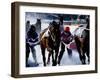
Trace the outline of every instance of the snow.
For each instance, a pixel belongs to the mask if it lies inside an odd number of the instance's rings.
[[[62,57],[60,66],[74,65],[81,65],[81,62],[79,58],[79,52],[78,54],[77,50],[72,50],[72,56],[69,56],[67,52],[67,50],[65,50],[63,57]],[[38,45],[35,47],[36,51],[37,60],[39,64],[38,68],[39,67],[42,67],[43,65],[42,55],[40,47],[40,45]],[[34,65],[34,60],[32,56],[32,53],[30,53],[28,62],[29,62],[30,67],[37,67],[35,66]],[[52,66],[52,58],[50,58],[51,60],[50,59],[50,64],[46,66]],[[47,59],[48,55],[48,52],[47,49],[45,55],[46,53],[46,59]],[[47,61],[47,60],[46,60],[46,61]]]

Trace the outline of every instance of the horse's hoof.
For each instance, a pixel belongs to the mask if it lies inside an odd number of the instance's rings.
[[[52,64],[52,66],[57,66],[54,64]]]
[[[58,65],[60,66],[60,61],[58,61]]]
[[[51,62],[47,62],[47,65],[51,64],[49,63]]]
[[[87,62],[82,62],[83,65],[87,64],[85,63]]]
[[[46,63],[43,63],[44,68],[46,65]]]
[[[54,66],[55,66],[58,64],[56,63],[51,64]]]
[[[90,64],[90,60],[88,60],[88,64]]]
[[[56,66],[53,62],[52,66]]]

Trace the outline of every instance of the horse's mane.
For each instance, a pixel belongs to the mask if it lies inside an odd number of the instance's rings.
[[[40,39],[41,39],[43,35],[48,29],[49,28],[45,28],[40,34]]]

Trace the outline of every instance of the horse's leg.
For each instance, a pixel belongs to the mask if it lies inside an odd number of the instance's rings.
[[[30,66],[28,65],[28,61],[30,50],[30,48],[28,47],[30,47],[28,43],[26,43],[26,67]]]
[[[83,63],[81,64],[86,64],[86,60],[85,62],[86,58],[85,53],[86,52],[82,46],[81,45],[82,45],[84,44],[80,44],[80,52],[79,54],[81,62]]]
[[[54,61],[54,54],[52,49],[51,51],[48,52],[52,55],[52,66],[56,66],[54,64],[55,59]]]
[[[87,52],[83,50],[82,53],[82,64],[86,64],[86,59],[85,52]]]
[[[85,52],[88,58],[88,63],[89,61],[89,56],[90,58],[89,53],[89,31],[86,30],[82,32],[84,32],[83,35],[84,33],[83,39],[84,37],[83,44],[83,64],[86,64],[86,59]]]
[[[88,42],[87,40],[88,45],[87,52],[88,59],[88,63],[90,63],[90,41],[89,43],[90,37],[89,38],[90,33],[89,30],[87,36]]]
[[[48,56],[47,64],[51,63],[50,62],[50,59],[51,53],[49,53]]]
[[[89,61],[89,43],[88,45],[87,40],[84,39],[82,50],[83,54],[82,56],[83,62],[83,64],[86,64],[86,58],[85,54],[86,54],[88,58],[88,63]],[[88,42],[89,42],[89,41],[88,40]]]
[[[89,48],[88,44],[83,48],[85,48],[85,52],[88,59],[88,65],[90,63],[90,59]]]
[[[86,48],[83,43],[80,43],[80,51],[81,51],[80,55],[82,64],[86,64],[86,58],[85,54],[86,52]]]
[[[62,42],[61,44],[61,49],[60,53],[58,57],[58,63],[60,66],[60,62],[62,58],[63,54],[65,50],[65,46]]]
[[[45,53],[45,49],[42,45],[41,48],[43,61],[43,65],[46,66],[46,60]]]
[[[57,58],[58,60],[57,56],[58,58],[59,46],[57,46],[57,48],[55,50],[55,67],[57,64]]]
[[[82,59],[82,54],[81,56],[82,53],[81,44],[80,40],[76,37],[75,36],[76,47],[77,45],[77,50],[79,54],[80,61],[83,62]]]
[[[90,56],[89,45],[89,40],[85,47],[86,49],[86,54],[88,58],[88,65],[90,62]]]
[[[90,62],[90,60],[89,49],[86,53],[86,54],[88,58],[88,65]]]

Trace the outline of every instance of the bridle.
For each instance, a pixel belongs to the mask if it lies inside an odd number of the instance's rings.
[[[49,28],[47,29],[49,29],[48,32],[50,35],[53,42],[55,42],[55,40]]]

